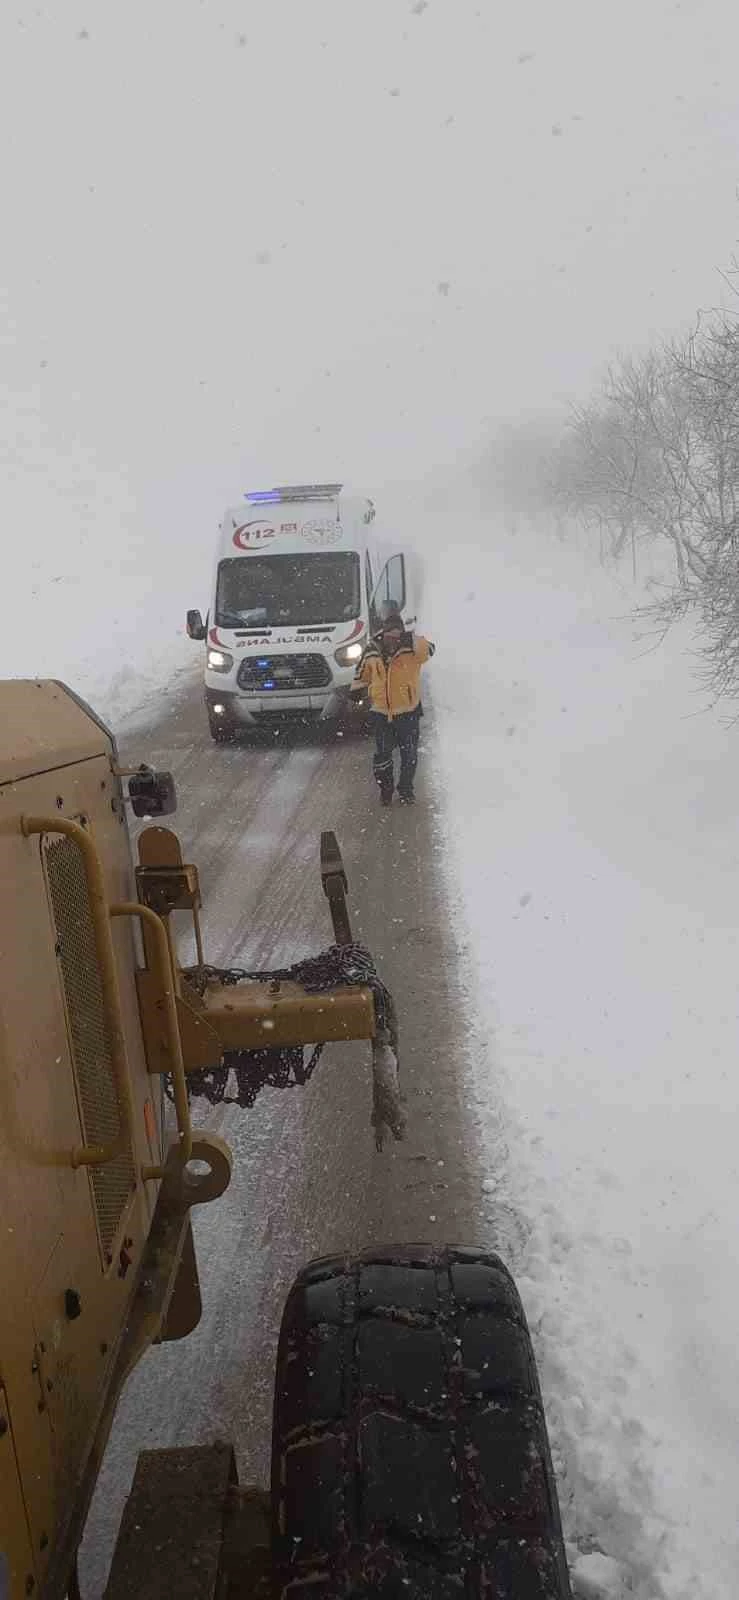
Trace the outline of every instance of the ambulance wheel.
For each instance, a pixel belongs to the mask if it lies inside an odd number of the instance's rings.
[[[513,1280],[499,1257],[474,1249],[421,1245],[368,1250],[355,1258],[335,1257],[314,1262],[300,1274],[288,1297],[279,1340],[273,1425],[272,1526],[275,1595],[296,1600],[368,1600],[370,1596],[414,1600],[483,1600],[571,1600],[555,1483],[535,1363],[525,1317]]]

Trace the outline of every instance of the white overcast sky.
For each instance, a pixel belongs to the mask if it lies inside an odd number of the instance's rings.
[[[221,502],[244,488],[297,474],[359,474],[370,488],[388,476],[414,477],[485,440],[498,420],[543,410],[587,389],[614,347],[640,345],[718,300],[739,227],[739,7],[734,0],[234,0],[61,0],[45,5],[5,0],[0,21],[0,116],[3,154],[0,283],[8,303],[3,359],[16,490],[76,474],[99,497],[101,482],[145,497],[154,484]]]

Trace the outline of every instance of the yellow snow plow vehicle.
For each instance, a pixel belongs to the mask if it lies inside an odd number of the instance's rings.
[[[200,888],[196,867],[183,861],[177,837],[157,820],[176,807],[172,778],[145,768],[122,771],[113,737],[91,710],[60,682],[18,680],[0,684],[0,872],[4,905],[0,965],[0,1600],[78,1596],[77,1552],[116,1405],[127,1376],[153,1342],[182,1339],[197,1325],[201,1307],[191,1216],[197,1205],[220,1203],[232,1164],[227,1144],[191,1119],[193,1093],[221,1099],[228,1079],[248,1106],[263,1085],[305,1081],[324,1042],[364,1038],[373,1052],[374,1137],[403,1136],[394,1008],[367,952],[352,942],[342,861],[333,834],[321,838],[321,874],[334,928],[331,949],[278,974],[209,967],[200,934]],[[285,1305],[276,1370],[271,1485],[240,1486],[231,1443],[142,1453],[113,1554],[106,1600],[252,1600],[258,1597],[401,1596],[437,1600],[465,1595],[560,1600],[570,1594],[545,1423],[530,1340],[517,1291],[500,1258],[478,1249],[418,1244],[314,1261],[298,1276]],[[196,962],[181,968],[173,919],[180,912],[194,920]],[[138,866],[133,865],[126,807],[152,821],[138,837]]]

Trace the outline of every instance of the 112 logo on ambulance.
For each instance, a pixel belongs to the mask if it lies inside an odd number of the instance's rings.
[[[236,548],[245,551],[255,551],[263,549],[267,544],[277,536],[277,531],[272,523],[259,520],[251,520],[234,528],[232,543]]]

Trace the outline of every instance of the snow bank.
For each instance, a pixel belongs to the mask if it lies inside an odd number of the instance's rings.
[[[449,834],[449,881],[463,942],[470,948],[489,1047],[477,1066],[477,1111],[493,1151],[500,1151],[502,1117],[510,1156],[483,1184],[494,1237],[498,1204],[518,1215],[514,1261],[539,1355],[577,1590],[581,1596],[633,1594],[643,1600],[734,1600],[737,1590],[736,1460],[739,1441],[739,1243],[736,1227],[738,1122],[736,1075],[738,873],[736,736],[715,713],[702,715],[684,635],[647,654],[624,617],[635,597],[582,555],[537,532],[511,528],[456,498],[436,519],[429,510],[421,523],[428,582],[424,620],[439,643],[432,685]]]
[[[218,516],[205,510],[203,494],[189,496],[186,477],[175,495],[167,495],[150,479],[144,499],[135,495],[123,471],[106,469],[73,444],[66,455],[40,452],[33,472],[30,465],[29,440],[20,440],[2,488],[3,543],[8,577],[0,652],[0,676],[46,676],[64,679],[115,724],[136,714],[143,716],[202,672],[202,649],[188,639],[183,628],[188,605],[207,605],[207,584]],[[38,418],[29,416],[29,428],[38,430]]]

